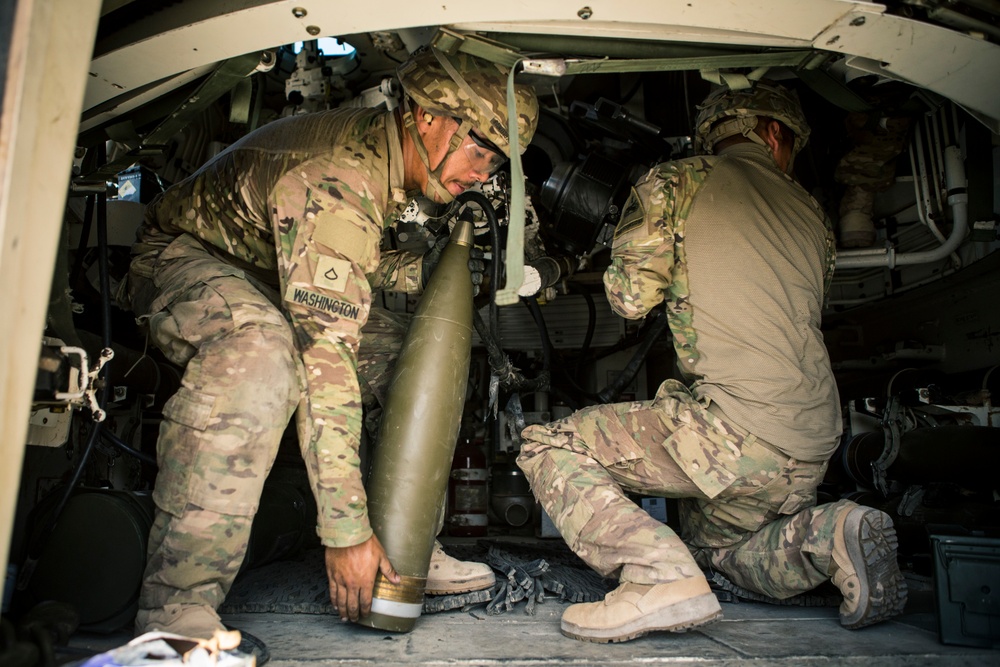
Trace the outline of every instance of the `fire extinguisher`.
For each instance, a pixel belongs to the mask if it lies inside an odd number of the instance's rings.
[[[466,437],[456,448],[449,481],[448,496],[448,532],[450,536],[465,537],[482,537],[487,535],[488,515],[487,470],[486,459],[481,447],[474,444]]]

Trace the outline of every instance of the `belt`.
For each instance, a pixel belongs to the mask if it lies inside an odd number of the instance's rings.
[[[790,456],[770,443],[750,433],[744,429],[733,423],[731,419],[727,417],[719,405],[713,401],[709,405],[706,410],[717,419],[722,421],[731,430],[746,439],[750,439],[766,449],[774,453],[784,457]]]

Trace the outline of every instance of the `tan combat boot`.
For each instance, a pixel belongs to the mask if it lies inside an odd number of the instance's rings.
[[[211,639],[217,631],[227,631],[216,611],[207,605],[179,604],[169,604],[162,608],[138,611],[135,622],[135,629],[137,636],[147,632],[160,631],[192,638]]]
[[[831,579],[845,597],[839,611],[841,624],[848,629],[861,628],[894,617],[902,612],[907,598],[907,587],[897,562],[897,539],[891,518],[879,510],[860,506],[842,513],[835,528]]]
[[[621,642],[642,636],[652,631],[680,632],[716,620],[723,615],[718,601],[705,578],[698,577],[662,584],[650,585],[623,583],[600,602],[573,604],[562,615],[561,630],[565,636],[598,643]]]
[[[135,632],[137,636],[150,632],[159,631],[194,639],[201,639],[211,643],[215,650],[230,650],[235,649],[244,654],[254,656],[257,667],[262,667],[270,660],[270,653],[265,643],[252,634],[229,628],[223,624],[215,610],[206,605],[194,605],[168,604],[162,609],[138,610],[135,622]]]
[[[495,576],[489,565],[482,563],[460,561],[446,554],[443,550],[439,542],[435,540],[433,552],[431,557],[425,592],[432,595],[448,595],[480,590],[491,588],[495,582]]]

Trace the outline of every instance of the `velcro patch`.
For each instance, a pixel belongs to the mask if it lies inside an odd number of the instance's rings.
[[[356,305],[343,301],[306,289],[289,285],[286,290],[284,297],[286,301],[293,302],[310,308],[357,321],[360,314],[360,307]]]
[[[645,214],[643,205],[634,188],[633,188],[627,201],[620,220],[615,230],[614,238],[617,239],[632,230],[640,226],[644,220]]]

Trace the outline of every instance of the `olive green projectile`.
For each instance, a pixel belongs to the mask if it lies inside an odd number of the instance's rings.
[[[459,220],[421,298],[403,343],[385,406],[368,489],[368,511],[371,525],[396,571],[404,578],[400,584],[393,584],[379,574],[376,581],[371,613],[358,622],[382,630],[405,632],[412,629],[421,610],[432,549],[439,522],[460,426],[469,372],[473,324],[473,288],[468,264],[473,238],[471,223]]]

